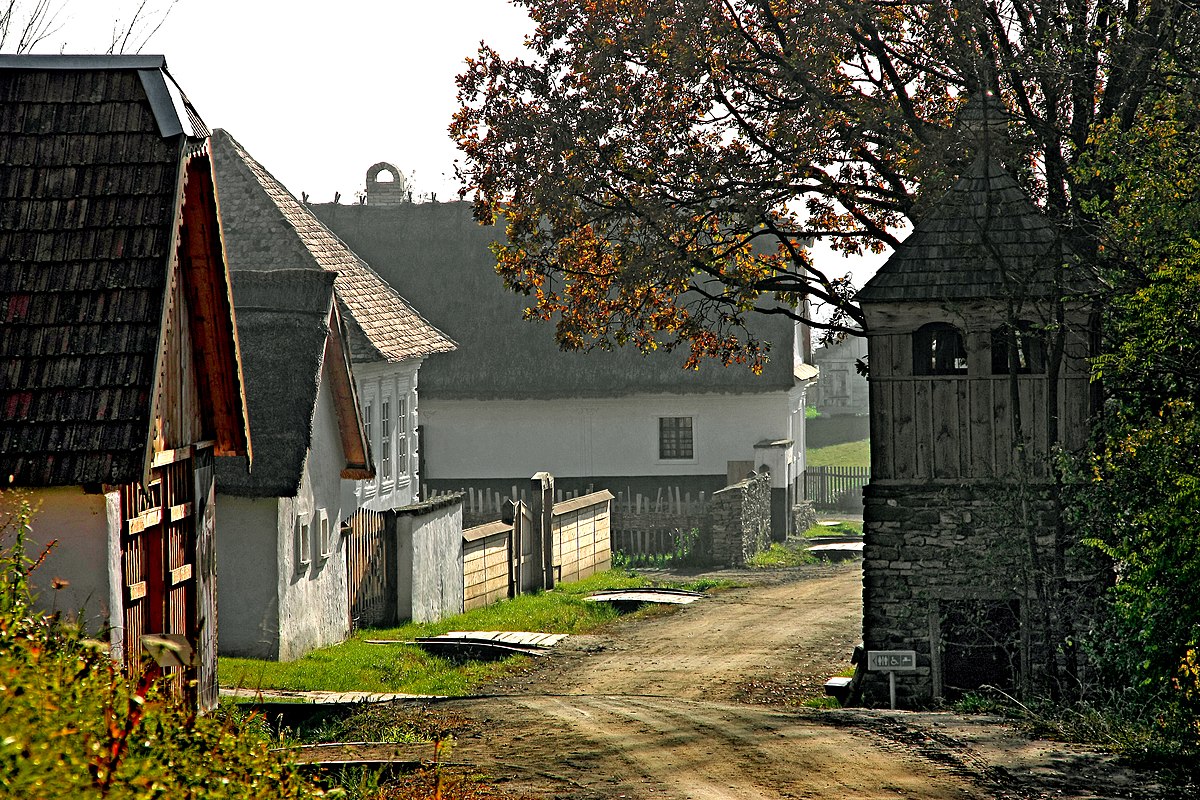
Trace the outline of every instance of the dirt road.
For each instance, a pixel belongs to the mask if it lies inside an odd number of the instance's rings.
[[[996,720],[933,714],[852,710],[819,711],[798,706],[801,699],[818,695],[825,678],[845,663],[859,636],[861,573],[857,564],[754,576],[756,585],[719,594],[668,614],[621,622],[600,637],[572,637],[567,648],[497,688],[497,695],[438,704],[472,721],[450,757],[476,765],[514,794],[581,800],[596,798],[659,798],[705,800],[776,798],[926,798],[1165,797],[1095,753],[1025,740]]]

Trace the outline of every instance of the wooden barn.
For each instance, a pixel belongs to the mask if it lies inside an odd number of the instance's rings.
[[[1094,340],[1089,282],[1066,249],[1055,226],[1033,205],[1013,177],[995,161],[982,156],[932,208],[858,296],[867,322],[872,456],[871,479],[865,490],[864,641],[867,651],[916,651],[915,670],[897,674],[900,703],[920,706],[989,684],[1016,691],[1047,680],[1071,655],[1054,650],[1078,622],[1068,600],[1087,597],[1098,583],[1095,569],[1070,553],[1059,516],[1051,460],[1056,450],[1076,451],[1086,446],[1093,403],[1086,360]],[[867,701],[888,697],[886,673],[869,672]]]
[[[214,456],[250,453],[236,333],[209,158],[209,134],[158,56],[0,56],[0,476],[32,493],[37,509],[32,531],[38,546],[57,542],[34,576],[43,607],[82,612],[89,627],[110,626],[113,657],[135,665],[143,655],[143,635],[171,635],[187,641],[196,659],[184,669],[169,668],[205,708],[216,703],[216,640]]]

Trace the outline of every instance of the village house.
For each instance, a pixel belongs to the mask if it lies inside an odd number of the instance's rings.
[[[872,463],[864,504],[864,641],[867,651],[912,651],[912,670],[895,674],[900,704],[925,705],[988,685],[1011,691],[1047,684],[1056,669],[1071,671],[1074,654],[1054,647],[1087,623],[1086,607],[1103,586],[1103,569],[1074,554],[1056,508],[1057,493],[1051,459],[1056,447],[1072,453],[1086,446],[1093,399],[1086,362],[1093,335],[1088,283],[1051,222],[1029,200],[1016,181],[996,160],[982,156],[929,211],[858,296],[868,333]],[[887,671],[871,671],[865,689],[868,702],[887,702]]]
[[[226,131],[213,133],[213,159],[243,349],[253,434],[260,447],[255,467],[248,473],[240,459],[218,459],[220,491],[225,494],[219,519],[221,596],[227,610],[221,621],[222,653],[288,660],[345,638],[351,629],[347,542],[341,530],[359,509],[383,511],[409,506],[416,497],[418,481],[417,376],[425,357],[454,349],[454,344],[431,325],[326,228]]]
[[[658,352],[645,356],[631,348],[583,353],[559,350],[551,326],[523,320],[525,299],[506,290],[497,276],[489,244],[503,236],[503,228],[478,226],[467,203],[410,203],[391,195],[377,202],[380,170],[399,175],[390,164],[373,166],[363,203],[355,205],[317,204],[310,209],[440,328],[460,342],[459,351],[431,362],[422,372],[421,482],[433,491],[487,490],[506,495],[542,470],[554,474],[557,488],[567,493],[604,489],[654,499],[679,494],[711,494],[765,464],[771,471],[776,536],[784,535],[793,488],[804,467],[804,417],[807,387],[817,372],[807,361],[807,332],[784,317],[756,317],[749,321],[756,333],[773,344],[770,359],[761,375],[708,362],[698,371],[682,370],[683,353]]]
[[[218,458],[218,556],[221,654],[288,660],[315,648],[342,641],[349,633],[345,547],[340,532],[340,521],[355,511],[352,493],[342,491],[344,479],[372,479],[370,454],[356,399],[348,347],[334,295],[334,274],[318,270],[239,271],[234,281],[234,297],[256,456],[252,471],[243,457]]]
[[[161,56],[4,56],[0,58],[0,469],[8,484],[31,492],[36,511],[33,548],[53,547],[33,576],[42,607],[81,613],[88,628],[109,627],[113,658],[135,665],[143,655],[143,636],[176,637],[190,666],[171,669],[182,688],[193,678],[202,708],[216,703],[216,598],[214,582],[214,457],[251,455],[236,332],[213,183],[209,132],[169,73]]]
[[[860,372],[860,364],[865,365],[867,358],[867,343],[865,337],[858,335],[848,335],[839,341],[829,343],[815,349],[812,356],[812,363],[820,370],[821,380],[815,383],[809,405],[819,410],[822,416],[866,415],[868,411],[868,385],[865,375]]]

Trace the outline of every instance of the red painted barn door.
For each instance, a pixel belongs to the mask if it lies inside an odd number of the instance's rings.
[[[122,504],[125,516],[122,540],[122,556],[125,586],[125,632],[124,639],[126,662],[132,668],[139,668],[144,652],[142,636],[180,636],[194,649],[198,646],[196,512],[195,494],[196,486],[191,447],[158,454],[147,489],[134,485],[122,486]],[[164,667],[164,673],[171,677],[177,691],[191,694],[195,668]]]

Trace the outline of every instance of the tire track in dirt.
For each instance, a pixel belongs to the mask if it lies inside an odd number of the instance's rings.
[[[820,674],[847,657],[858,636],[861,617],[861,571],[850,566],[792,573],[782,580],[720,594],[672,613],[622,623],[581,651],[561,653],[511,688],[513,695],[453,701],[455,709],[478,720],[479,739],[460,742],[459,755],[495,776],[509,774],[512,788],[558,798],[676,798],[680,800],[771,800],[778,798],[870,798],[920,797],[942,800],[982,797],[962,775],[901,747],[892,746],[854,727],[823,722],[826,715],[802,709],[787,710],[733,702],[749,680],[794,680],[798,674]]]

